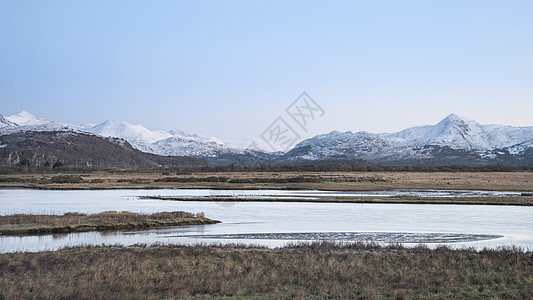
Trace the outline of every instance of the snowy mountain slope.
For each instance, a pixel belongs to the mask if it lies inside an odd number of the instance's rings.
[[[207,137],[193,133],[186,132],[181,130],[172,130],[168,132],[173,135],[171,136],[182,138],[180,139],[186,140],[190,139],[202,143],[206,143],[211,144],[215,143],[227,148],[228,151],[233,152],[242,153],[248,151],[252,151],[271,152],[270,146],[263,140],[258,138],[246,138],[238,140],[221,139],[214,137]]]
[[[104,136],[121,138],[127,141],[134,147],[139,150],[150,153],[167,156],[213,157],[223,154],[243,154],[248,150],[259,150],[257,149],[246,149],[252,144],[244,142],[240,144],[231,141],[228,143],[214,137],[208,137],[180,130],[172,130],[167,132],[159,131],[151,131],[140,125],[133,125],[126,122],[112,121],[106,121],[90,128],[77,127],[78,130],[92,133],[100,136]]]
[[[3,128],[9,128],[18,126],[17,124],[10,121],[5,118],[4,116],[0,115],[0,129]]]
[[[7,120],[20,126],[36,126],[51,123],[51,121],[40,119],[36,117],[30,113],[26,111],[22,111],[17,114],[6,117]]]
[[[289,151],[289,156],[296,151],[301,151],[301,149],[309,149],[299,156],[302,159],[316,160],[317,159],[334,159],[349,156],[356,156],[359,158],[366,158],[378,155],[384,148],[388,147],[387,141],[378,135],[366,132],[359,132],[353,133],[349,131],[345,132],[334,131],[327,134],[318,135],[303,141],[297,145],[293,150]]]
[[[269,144],[264,140],[260,138],[244,138],[246,139],[234,140],[224,140],[224,144],[231,148],[238,149],[245,151],[256,151],[268,153],[275,153]],[[275,152],[278,153],[280,152]]]
[[[38,118],[26,111],[21,111],[20,113],[13,115],[4,117],[5,120],[11,124],[10,126],[0,127],[2,134],[19,131],[43,131],[60,130],[64,130],[68,129],[68,125],[66,125],[44,119]]]
[[[417,146],[432,145],[447,146],[453,149],[476,150],[488,150],[502,146],[502,141],[491,139],[489,134],[485,131],[484,127],[477,122],[466,118],[462,118],[454,114],[451,114],[435,125],[431,125],[409,128],[397,133],[387,134],[382,134],[382,136],[396,146]]]
[[[521,153],[533,144],[533,127],[517,127],[497,125],[482,125],[475,121],[452,114],[436,124],[409,128],[396,133],[387,133],[375,134],[364,132],[347,132],[341,133],[336,131],[323,135],[316,136],[301,142],[285,155],[285,159],[294,160],[348,159],[358,159],[386,161],[392,160],[419,159],[431,158],[441,155],[458,155],[475,153],[476,157],[489,158],[494,158],[498,156],[493,152],[499,149],[508,149],[509,153]]]
[[[173,136],[168,138],[158,141],[147,146],[148,152],[168,156],[182,156],[205,157],[214,157],[220,154],[229,152],[232,150],[224,144],[216,141],[203,141],[181,136]]]
[[[171,134],[160,131],[151,131],[140,125],[134,125],[127,122],[119,121],[113,121],[109,120],[90,128],[79,128],[80,131],[85,131],[100,136],[122,138],[140,150],[150,144],[172,136]]]
[[[173,156],[184,155],[198,157],[212,157],[222,154],[242,154],[245,150],[238,147],[226,145],[223,141],[213,137],[207,137],[179,130],[175,130],[167,132],[161,131],[153,131],[146,128],[141,125],[136,125],[121,121],[115,121],[109,120],[97,125],[92,124],[74,125],[65,125],[36,117],[28,112],[24,111],[14,115],[0,119],[0,134],[7,134],[20,131],[57,131],[70,130],[79,132],[90,133],[98,136],[119,138],[128,142],[136,149],[146,152],[159,155]]]
[[[208,137],[180,130],[172,130],[168,132],[170,135],[174,137],[178,137],[182,139],[187,139],[194,140],[199,142],[208,143],[213,142],[221,144],[225,144],[223,142],[217,138],[213,137]]]
[[[136,149],[153,154],[168,156],[189,156],[219,160],[227,162],[248,164],[254,159],[277,162],[290,161],[334,160],[362,160],[378,163],[387,163],[397,161],[424,161],[438,158],[440,162],[467,162],[471,160],[482,159],[497,163],[510,159],[514,156],[530,156],[533,151],[533,127],[518,127],[499,125],[482,125],[475,121],[452,114],[448,116],[436,124],[409,128],[395,133],[342,132],[334,131],[304,140],[286,153],[269,153],[267,143],[260,139],[245,139],[238,141],[225,141],[212,137],[207,137],[179,130],[175,130],[167,132],[150,130],[142,126],[119,121],[106,121],[98,125],[88,124],[78,126],[62,124],[38,118],[24,111],[15,115],[4,117],[0,116],[0,134],[7,134],[20,131],[73,131],[93,134],[98,136],[118,138],[127,141]]]
[[[133,125],[126,122],[114,121],[106,121],[91,128],[80,128],[81,131],[86,131],[100,136],[104,136],[121,138],[127,141],[135,148],[142,151],[159,155],[170,156],[214,157],[219,154],[237,151],[237,149],[233,149],[227,146],[220,140],[212,137],[207,137],[179,130],[175,130],[167,132],[159,131],[151,131],[140,125]]]
[[[533,139],[531,139],[518,144],[503,148],[502,150],[512,155],[521,155],[525,153],[525,152],[529,150],[533,150]]]
[[[512,146],[516,144],[517,142],[522,143],[525,141],[533,141],[533,127],[517,127],[501,125],[484,125],[484,128],[488,135],[490,139],[494,140],[495,148],[503,148]]]

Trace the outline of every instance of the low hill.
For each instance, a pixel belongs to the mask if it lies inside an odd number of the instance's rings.
[[[56,162],[60,162],[65,165],[90,166],[117,167],[129,168],[136,167],[179,166],[205,166],[210,164],[204,159],[178,156],[162,156],[145,153],[133,148],[129,143],[121,139],[113,138],[105,138],[94,135],[71,131],[25,131],[0,136],[0,165],[9,165],[25,164],[36,166],[52,165]]]

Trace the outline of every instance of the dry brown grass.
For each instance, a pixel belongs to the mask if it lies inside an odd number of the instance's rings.
[[[91,214],[85,214],[72,212],[61,215],[55,215],[17,214],[0,216],[0,234],[9,235],[16,235],[69,232],[115,230],[133,228],[146,228],[159,226],[203,224],[207,224],[217,222],[206,218],[203,212],[196,214],[181,211],[165,212],[161,212],[150,214],[127,212],[129,211],[106,211],[101,213]]]
[[[533,299],[533,261],[531,253],[524,253],[516,249],[477,251],[440,248],[431,251],[422,246],[412,249],[405,249],[399,246],[382,247],[358,243],[349,245],[341,245],[322,242],[297,245],[274,250],[241,246],[192,246],[82,247],[50,252],[0,254],[0,299],[52,299],[167,299],[197,297],[245,297],[274,298],[393,299],[423,298],[428,299],[464,298],[469,299]]]
[[[30,174],[6,175],[0,175],[0,187],[4,186],[37,187],[42,188],[61,189],[92,188],[96,189],[117,188],[137,188],[196,187],[242,189],[273,188],[305,189],[348,190],[422,189],[451,189],[516,191],[533,192],[533,172],[432,172],[428,173],[420,172],[209,172],[185,173],[139,173],[131,171],[124,173],[111,173],[103,172],[88,174],[69,174],[73,176],[81,176],[84,182],[72,183],[53,183],[51,180],[54,175]],[[177,178],[175,182],[169,181],[165,182],[165,178]],[[212,180],[217,177],[221,180]]]

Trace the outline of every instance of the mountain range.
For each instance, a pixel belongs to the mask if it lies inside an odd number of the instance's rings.
[[[292,164],[323,163],[359,163],[397,165],[446,165],[450,164],[473,165],[499,164],[506,165],[533,165],[533,127],[517,127],[502,125],[482,125],[475,121],[452,114],[434,125],[417,126],[394,133],[371,133],[363,131],[355,132],[348,131],[344,132],[334,131],[303,140],[287,152],[272,152],[267,150],[266,143],[260,139],[237,141],[225,141],[212,137],[207,137],[178,130],[170,131],[152,131],[140,125],[135,125],[121,121],[106,121],[100,124],[69,125],[35,117],[30,113],[24,111],[10,116],[0,116],[0,135],[5,136],[29,132],[35,134],[47,132],[69,132],[73,135],[79,135],[121,139],[134,150],[152,155],[168,157],[178,156],[203,159],[213,164],[236,164],[247,165],[253,163]],[[0,149],[11,146],[3,142]]]
[[[301,142],[283,156],[286,160],[333,160],[359,159],[381,164],[468,164],[532,164],[533,136],[533,127],[518,127],[499,125],[482,125],[475,121],[452,114],[435,124],[409,128],[395,133],[382,133],[376,134],[365,132],[341,132],[335,131],[325,134],[316,136]]]

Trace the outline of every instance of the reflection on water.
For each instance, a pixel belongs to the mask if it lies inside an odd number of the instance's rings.
[[[87,244],[116,244],[129,245],[137,243],[175,243],[190,244],[211,242],[224,243],[240,242],[280,247],[290,241],[316,239],[361,240],[442,243],[455,247],[472,246],[480,248],[516,245],[533,250],[533,207],[471,205],[467,206],[455,205],[377,204],[252,202],[236,202],[231,205],[222,205],[216,202],[194,201],[167,201],[139,199],[146,195],[184,196],[234,193],[240,195],[255,193],[305,196],[349,194],[358,196],[361,192],[346,193],[322,191],[222,191],[200,190],[115,190],[91,191],[0,190],[0,214],[53,212],[60,213],[71,211],[90,213],[112,210],[127,210],[137,212],[150,212],[181,210],[194,213],[203,211],[208,217],[224,222],[220,224],[179,227],[169,227],[147,230],[123,232],[91,232],[21,237],[0,236],[0,252],[23,250],[35,251]],[[454,191],[427,191],[427,193],[445,193],[450,194]],[[474,192],[479,195],[486,192]]]

